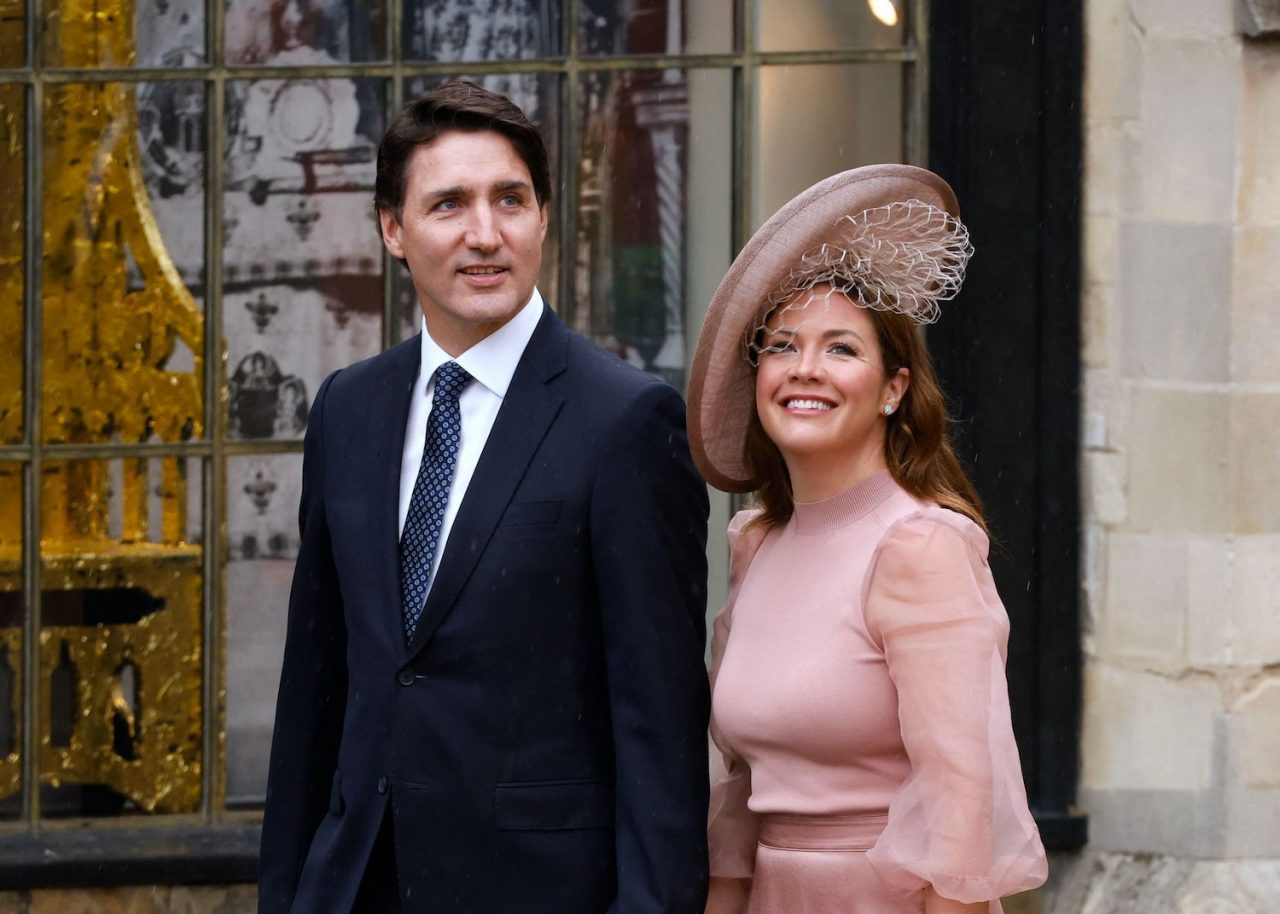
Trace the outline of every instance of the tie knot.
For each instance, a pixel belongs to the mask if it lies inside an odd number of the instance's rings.
[[[438,400],[442,398],[457,399],[473,377],[469,373],[455,362],[450,361],[443,364],[437,369],[435,377],[435,391],[432,400]]]

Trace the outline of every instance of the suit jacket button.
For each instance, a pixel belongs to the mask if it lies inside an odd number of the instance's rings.
[[[415,680],[415,675],[412,669],[404,668],[398,671],[397,679],[400,685],[405,686],[411,686]]]
[[[380,795],[385,795],[388,790],[388,779],[384,776],[378,777],[377,786],[377,790]]]

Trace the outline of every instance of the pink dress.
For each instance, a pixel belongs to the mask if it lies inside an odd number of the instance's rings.
[[[756,512],[742,512],[731,522],[732,588],[727,605],[716,620],[712,648],[712,736],[724,754],[727,775],[713,786],[709,827],[712,877],[752,878],[748,914],[911,914],[924,911],[925,886],[957,902],[989,902],[989,914],[1000,914],[1000,897],[1039,886],[1048,874],[1044,851],[1027,804],[1012,730],[1004,668],[1008,621],[987,565],[987,538],[974,523],[957,513],[917,501],[883,471],[829,501],[798,505],[791,521],[776,529],[747,526]]]

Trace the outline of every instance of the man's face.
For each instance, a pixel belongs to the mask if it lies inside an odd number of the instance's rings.
[[[547,213],[537,202],[529,170],[510,141],[497,132],[453,130],[416,149],[408,162],[405,194],[400,221],[389,210],[379,212],[385,248],[395,257],[406,261],[431,336],[448,354],[457,356],[505,324],[528,302],[541,268],[542,244],[547,228]]]

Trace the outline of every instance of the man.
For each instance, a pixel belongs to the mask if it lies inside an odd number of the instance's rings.
[[[379,150],[375,201],[385,248],[408,267],[425,321],[423,334],[329,377],[317,392],[306,433],[300,550],[291,599],[262,837],[260,912],[368,911],[585,914],[702,911],[706,881],[706,679],[703,665],[707,496],[688,454],[682,401],[671,387],[624,364],[566,329],[536,292],[551,187],[544,142],[508,99],[458,80],[413,101],[391,124]]]

